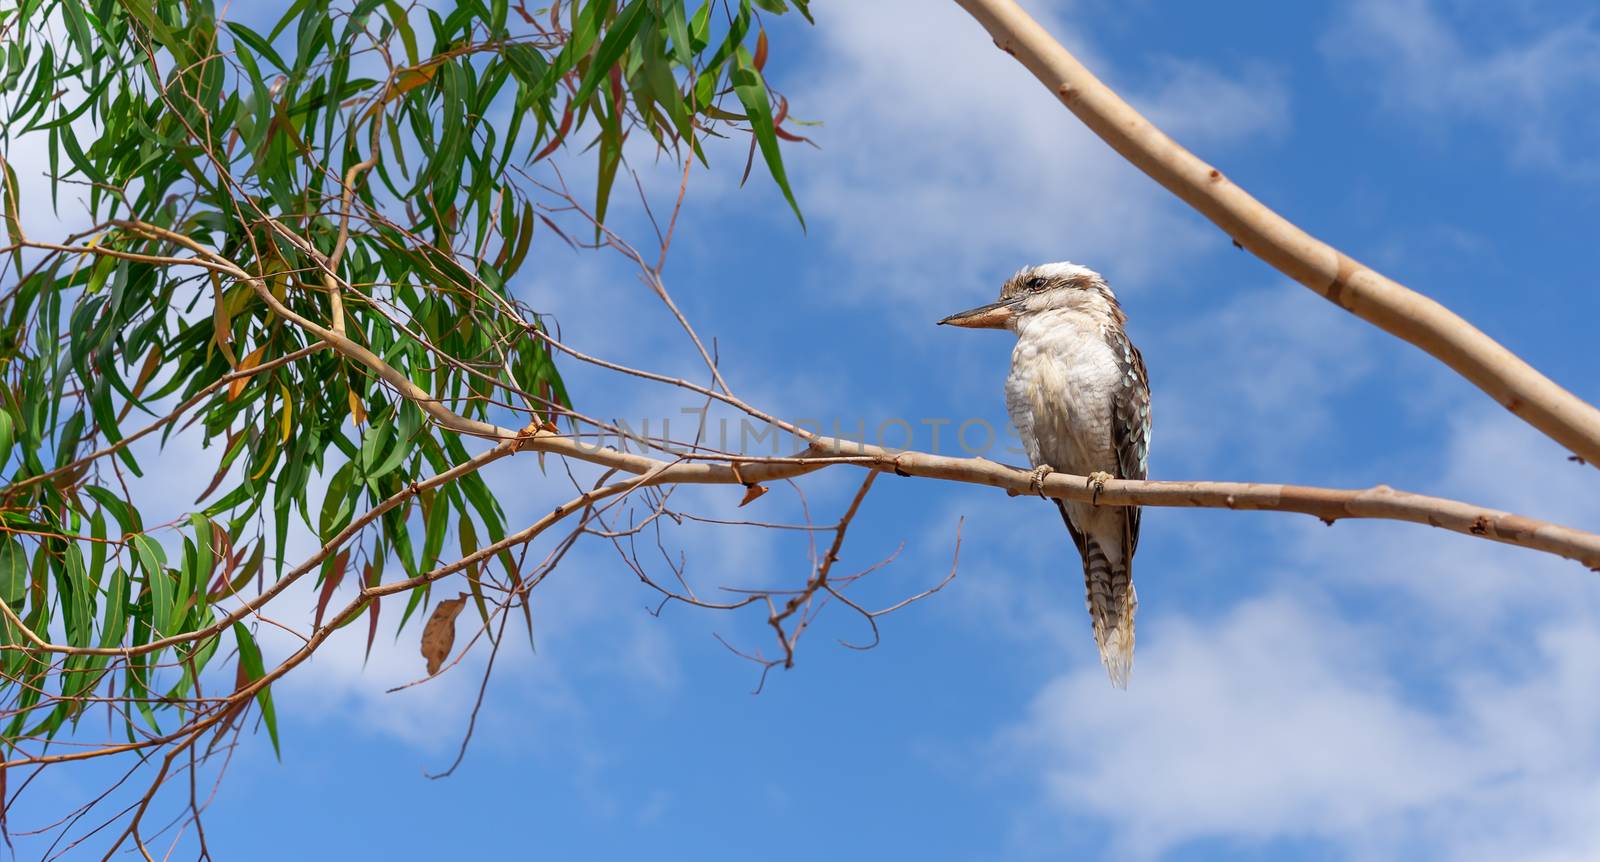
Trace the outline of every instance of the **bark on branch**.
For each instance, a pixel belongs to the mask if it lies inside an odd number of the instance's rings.
[[[1265,483],[1110,480],[1097,496],[1098,504],[1267,510],[1308,514],[1330,523],[1342,519],[1378,519],[1406,521],[1555,554],[1600,571],[1600,535],[1532,518],[1459,501],[1401,491],[1382,485],[1366,489],[1341,489]],[[651,474],[645,485],[688,484],[750,484],[798,476],[844,462],[895,474],[992,486],[1020,496],[1033,493],[1033,473],[980,458],[958,458],[913,451],[893,451],[848,440],[818,437],[797,457],[728,464],[662,461],[645,455],[595,448],[564,437],[542,433],[524,440],[523,449],[549,452],[637,474]],[[1096,499],[1086,477],[1056,472],[1043,479],[1043,496],[1086,502]]]
[[[1126,159],[1213,222],[1251,253],[1340,307],[1431,354],[1495,399],[1501,405],[1591,464],[1600,466],[1600,410],[1569,392],[1443,305],[1378,273],[1289,222],[1166,135],[1096,77],[1013,0],[955,0],[987,29],[998,47],[1018,60],[1089,128]]]

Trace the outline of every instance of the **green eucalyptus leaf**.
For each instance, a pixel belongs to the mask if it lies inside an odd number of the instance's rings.
[[[19,611],[27,592],[29,581],[29,564],[27,550],[16,536],[8,533],[0,537],[0,597],[15,611]]]
[[[735,52],[735,63],[731,76],[735,91],[749,118],[752,132],[770,172],[803,228],[805,223],[784,169],[771,109],[770,96],[760,72],[756,70],[748,52],[741,46]]]
[[[9,413],[0,409],[0,472],[2,472],[10,460],[15,440],[13,419]]]
[[[177,606],[176,585],[166,567],[165,553],[159,544],[144,535],[135,535],[131,539],[136,556],[145,574],[147,590],[151,601],[151,624],[158,637],[172,636]]]
[[[285,558],[297,530],[329,539],[374,505],[470,458],[474,443],[427,416],[394,379],[331,349],[282,360],[317,341],[335,306],[323,272],[333,269],[348,335],[433,401],[472,419],[511,425],[557,420],[572,398],[548,349],[527,334],[546,298],[536,240],[580,236],[584,219],[552,202],[528,162],[594,179],[577,193],[585,212],[610,219],[625,157],[708,161],[705,139],[748,132],[797,216],[766,84],[750,56],[757,10],[809,12],[803,0],[575,0],[552,12],[509,0],[457,0],[429,6],[386,0],[292,0],[263,24],[206,0],[27,0],[0,8],[0,138],[36,160],[0,160],[0,300],[0,484],[10,485],[0,515],[0,596],[29,628],[76,645],[140,647],[175,635],[182,641],[148,654],[47,656],[0,650],[0,688],[11,738],[70,730],[93,698],[112,695],[120,733],[133,742],[187,722],[221,638],[181,639],[300,561]],[[483,477],[469,473],[383,515],[341,549],[367,582],[395,562],[411,577],[507,534],[506,508]],[[28,234],[62,250],[22,250],[23,220],[47,202],[22,199],[21,170],[50,182],[49,204],[80,209],[94,231],[78,236]],[[197,501],[154,500],[171,457],[212,479]],[[512,552],[469,570],[474,603],[486,611],[492,581],[521,586]],[[246,681],[267,673],[251,631],[232,627]],[[280,741],[269,688],[255,695],[276,749]],[[431,600],[426,585],[410,592],[399,625]],[[219,254],[249,275],[199,266]],[[134,447],[120,444],[153,422],[156,430]],[[0,618],[7,644],[23,637],[15,624]],[[169,512],[202,508],[171,524]]]
[[[574,102],[580,104],[586,103],[602,80],[606,78],[647,19],[647,0],[630,0],[612,22],[590,62],[589,68],[573,97]]]
[[[262,654],[259,647],[247,628],[241,623],[234,623],[232,627],[239,655],[239,661],[245,676],[252,683],[261,679],[266,675]],[[256,700],[262,713],[262,717],[276,754],[281,757],[281,751],[275,709],[269,686],[264,686],[256,693]]]

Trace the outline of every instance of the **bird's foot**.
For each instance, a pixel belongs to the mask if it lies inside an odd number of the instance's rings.
[[[1102,471],[1095,471],[1087,475],[1087,482],[1088,486],[1091,490],[1091,505],[1098,505],[1098,498],[1104,489],[1104,483],[1116,478],[1110,474]]]
[[[1040,465],[1033,470],[1030,477],[1030,487],[1032,491],[1042,497],[1044,497],[1043,490],[1043,482],[1046,477],[1055,471],[1050,465]]]

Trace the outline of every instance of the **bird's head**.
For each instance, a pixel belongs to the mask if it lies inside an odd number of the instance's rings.
[[[1086,267],[1067,262],[1058,262],[1023,268],[1002,285],[999,301],[946,317],[938,323],[971,328],[1016,329],[1026,321],[1048,312],[1060,311],[1110,316],[1120,323],[1124,317],[1112,290],[1100,274]]]

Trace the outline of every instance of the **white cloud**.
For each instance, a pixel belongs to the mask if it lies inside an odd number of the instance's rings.
[[[1338,310],[1297,284],[1283,283],[1273,287],[1236,293],[1226,304],[1199,317],[1183,320],[1147,348],[1155,400],[1155,450],[1171,472],[1175,463],[1204,472],[1211,464],[1244,462],[1264,471],[1277,471],[1323,434],[1337,433],[1338,420],[1330,413],[1329,402],[1367,378],[1378,364],[1379,337],[1369,326]]]
[[[1374,664],[1362,637],[1282,597],[1247,603],[1214,628],[1172,617],[1161,621],[1140,658],[1138,684],[1126,695],[1107,696],[1103,679],[1090,671],[1055,680],[1036,698],[1026,722],[1012,732],[1015,744],[1051,755],[1043,778],[1052,798],[1075,812],[1106,818],[1128,849],[1144,857],[1197,837],[1220,835],[1257,839],[1288,833],[1335,833],[1364,826],[1378,812],[1437,794],[1452,757],[1436,744],[1412,750],[1395,738],[1432,736],[1426,722],[1394,705],[1350,664]]]
[[[1346,623],[1312,601],[1280,595],[1246,602],[1212,624],[1177,618],[1161,619],[1140,662],[1139,684],[1126,694],[1109,695],[1099,672],[1089,668],[1049,684],[1003,741],[1019,757],[1039,757],[1049,800],[1071,814],[1094,816],[1110,825],[1116,845],[1131,857],[1152,858],[1195,839],[1215,838],[1250,843],[1282,839],[1316,839],[1357,858],[1400,858],[1408,848],[1424,847],[1430,859],[1589,858],[1600,849],[1600,828],[1583,812],[1600,793],[1593,767],[1600,753],[1588,729],[1600,716],[1600,701],[1589,684],[1600,667],[1600,638],[1589,627],[1553,626],[1538,638],[1539,661],[1514,676],[1489,676],[1462,669],[1443,681],[1442,705],[1408,695],[1388,668],[1383,629]]]
[[[843,252],[851,277],[819,279],[817,288],[839,296],[889,296],[933,310],[992,292],[1001,278],[1022,263],[1073,258],[1112,273],[1119,284],[1138,284],[1221,237],[1094,137],[1013,59],[998,51],[979,25],[953,4],[898,2],[831,4],[817,11],[821,55],[792,93],[797,108],[824,112],[826,124],[815,136],[824,149],[818,153],[795,152],[796,172],[816,231]],[[1195,63],[1170,61],[1158,67],[1163,84],[1152,93],[1128,94],[1192,143],[1224,143],[1286,127],[1286,99],[1269,74],[1254,69],[1241,81]],[[1117,79],[1114,65],[1076,43],[1073,48],[1106,78]],[[1072,29],[1046,10],[1035,10],[1047,28],[1071,41]],[[905,21],[917,20],[915,38],[906,35]]]
[[[1043,687],[1023,717],[996,739],[996,751],[1042,783],[1048,795],[1037,818],[1086,818],[1106,825],[1116,847],[1131,857],[1157,858],[1196,840],[1254,844],[1308,841],[1350,858],[1581,859],[1600,854],[1600,828],[1590,813],[1600,794],[1600,743],[1592,733],[1600,708],[1593,682],[1600,667],[1600,585],[1574,564],[1408,525],[1344,524],[1290,528],[1290,561],[1271,576],[1276,585],[1219,613],[1158,611],[1143,622],[1135,686],[1126,694],[1107,690],[1100,670],[1086,659]],[[1425,489],[1584,524],[1596,515],[1587,473],[1513,418],[1475,401],[1446,415],[1441,479]]]
[[[1575,616],[1600,621],[1600,593],[1591,588],[1593,579],[1579,564],[1512,547],[1484,542],[1407,525],[1341,524],[1331,529],[1302,522],[1293,532],[1293,542],[1314,578],[1330,571],[1338,584],[1349,584],[1387,603],[1420,609],[1407,639],[1433,645],[1457,643],[1448,653],[1455,660],[1491,644],[1500,653],[1524,653],[1533,647],[1528,622]],[[1600,502],[1594,498],[1592,469],[1568,462],[1565,451],[1505,411],[1475,398],[1465,406],[1442,413],[1439,420],[1448,428],[1440,452],[1441,476],[1424,486],[1409,488],[1578,527],[1600,519]]]
[[[1281,137],[1288,131],[1290,115],[1289,96],[1278,77],[1264,67],[1247,67],[1238,78],[1231,77],[1200,63],[1169,58],[1154,64],[1157,75],[1164,83],[1148,97],[1132,99],[1153,122],[1179,141],[1224,145],[1261,137],[1271,139]]]
[[[1509,10],[1494,16],[1493,44],[1476,44],[1442,15],[1431,0],[1363,0],[1350,6],[1323,43],[1324,53],[1372,81],[1385,108],[1418,119],[1460,119],[1496,127],[1509,139],[1513,157],[1519,163],[1589,178],[1600,178],[1600,162],[1592,154],[1600,140],[1600,125],[1588,107],[1600,85],[1600,33],[1587,17],[1529,33],[1517,25]]]

